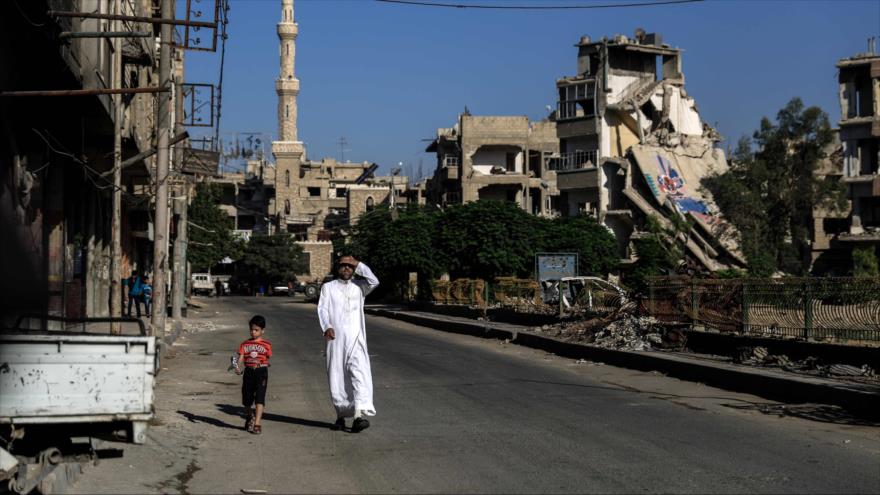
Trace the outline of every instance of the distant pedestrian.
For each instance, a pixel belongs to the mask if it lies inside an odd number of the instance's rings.
[[[216,278],[214,283],[215,291],[215,297],[221,297],[222,294],[223,296],[223,285],[222,281],[218,278]]]
[[[152,286],[149,277],[145,276],[143,281],[142,288],[142,298],[144,302],[145,308],[145,313],[147,317],[150,317],[151,308],[152,292]]]
[[[236,374],[243,374],[242,393],[242,403],[246,410],[245,430],[251,433],[261,434],[261,421],[265,407],[268,377],[269,360],[272,355],[272,347],[270,342],[263,338],[267,321],[263,316],[255,315],[249,320],[249,327],[251,338],[241,343],[238,350],[239,359]],[[240,366],[244,366],[243,372]]]
[[[365,297],[380,283],[368,266],[351,256],[343,256],[338,260],[337,279],[322,285],[318,309],[319,320],[327,346],[326,355],[331,398],[338,417],[333,428],[339,430],[345,428],[345,419],[354,416],[351,431],[357,433],[370,426],[365,416],[375,416],[371,370],[366,338],[363,305]],[[362,280],[353,279],[354,274],[360,276]]]
[[[135,306],[137,318],[141,318],[141,312],[140,308],[143,285],[143,281],[136,270],[133,270],[128,280],[128,295],[127,316],[131,317],[132,304],[136,305]]]

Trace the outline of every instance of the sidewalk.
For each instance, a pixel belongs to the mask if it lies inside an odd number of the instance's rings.
[[[836,405],[862,416],[873,417],[880,415],[880,386],[846,383],[831,379],[796,375],[785,371],[753,367],[712,360],[708,357],[679,352],[653,351],[644,352],[608,349],[590,345],[572,343],[534,333],[527,326],[476,320],[421,311],[413,311],[398,305],[369,305],[364,309],[367,314],[395,319],[421,326],[448,332],[509,341],[512,343],[542,350],[564,357],[589,360],[642,371],[656,371],[681,379],[698,382],[728,390],[752,394],[773,400],[797,403],[802,402],[815,402]]]

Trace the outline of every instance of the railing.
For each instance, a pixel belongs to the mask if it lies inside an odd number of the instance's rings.
[[[432,299],[434,303],[439,304],[468,306],[478,308],[504,308],[526,313],[557,314],[561,316],[600,314],[605,314],[618,310],[626,301],[625,293],[613,285],[584,277],[577,277],[562,283],[564,301],[559,301],[559,284],[553,284],[545,290],[540,283],[532,279],[519,279],[511,277],[500,277],[491,282],[478,279],[459,279],[451,281],[434,281]]]
[[[596,166],[598,159],[598,150],[591,150],[583,151],[579,150],[573,152],[563,153],[558,156],[554,156],[546,157],[548,170],[572,170],[586,168],[588,163]]]
[[[646,309],[660,321],[695,324],[724,332],[771,337],[842,343],[880,343],[880,278],[803,278],[706,280],[662,277],[650,279]]]
[[[540,285],[533,280],[509,278],[505,277],[497,279],[492,283],[479,279],[459,279],[451,281],[434,281],[432,292],[432,301],[439,304],[462,305],[481,308],[498,307],[518,309],[535,308],[543,306]]]

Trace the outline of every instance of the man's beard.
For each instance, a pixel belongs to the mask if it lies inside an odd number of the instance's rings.
[[[350,280],[352,278],[353,274],[349,272],[348,273],[344,272],[340,272],[339,274],[339,278],[346,281]]]

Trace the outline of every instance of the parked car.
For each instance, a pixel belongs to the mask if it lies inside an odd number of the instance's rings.
[[[282,282],[278,281],[270,285],[269,295],[284,295],[292,297],[296,293],[295,289],[297,282]]]
[[[200,295],[200,294],[209,296],[214,295],[215,290],[214,281],[210,273],[193,273],[191,277],[191,290],[193,294]]]

